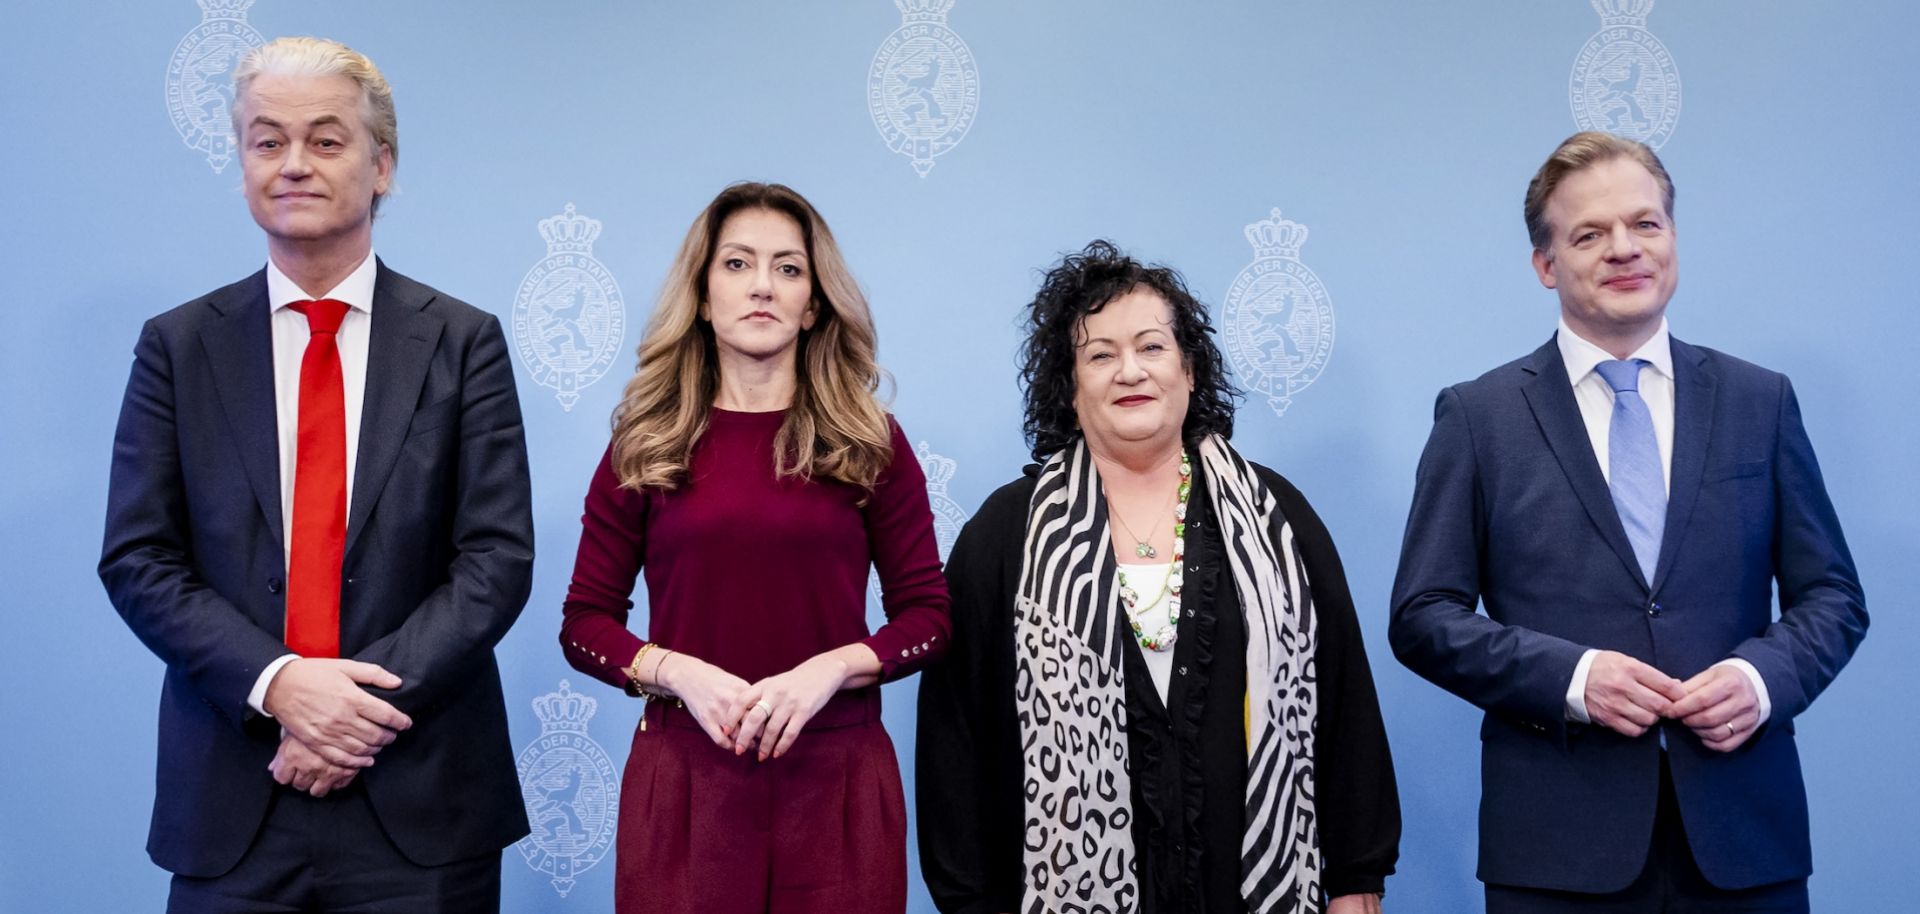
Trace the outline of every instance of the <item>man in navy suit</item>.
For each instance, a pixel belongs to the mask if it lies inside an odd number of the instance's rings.
[[[1806,803],[1792,724],[1852,656],[1868,625],[1864,596],[1786,377],[1669,336],[1665,314],[1678,277],[1672,182],[1656,155],[1642,144],[1603,133],[1580,133],[1563,142],[1532,180],[1524,206],[1537,276],[1561,301],[1558,333],[1536,352],[1440,393],[1431,437],[1422,457],[1395,587],[1389,637],[1397,657],[1413,671],[1484,709],[1479,871],[1490,912],[1607,911],[1806,911],[1811,860]]]
[[[268,238],[264,270],[147,321],[140,336],[115,440],[100,578],[128,626],[167,665],[160,708],[157,791],[147,852],[173,875],[169,911],[497,911],[501,848],[527,833],[493,649],[518,615],[529,593],[532,547],[528,465],[512,370],[497,319],[388,269],[371,252],[372,215],[391,182],[398,144],[391,89],[370,60],[332,41],[281,38],[254,51],[236,68],[234,116],[248,207]]]

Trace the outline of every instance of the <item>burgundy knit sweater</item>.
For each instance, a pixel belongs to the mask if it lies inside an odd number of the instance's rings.
[[[628,685],[624,671],[644,641],[626,627],[636,577],[644,568],[650,613],[648,637],[658,645],[703,659],[750,682],[791,669],[811,656],[858,641],[870,646],[882,663],[882,682],[910,674],[945,653],[950,632],[949,599],[941,569],[923,472],[901,428],[890,419],[893,459],[870,494],[840,482],[775,479],[772,443],[786,412],[743,413],[714,408],[708,429],[692,450],[686,481],[672,491],[621,489],[611,466],[611,448],[594,474],[585,502],[583,529],[559,639],[572,666],[618,687]],[[871,634],[866,623],[866,588],[870,564],[879,574],[887,623]],[[842,692],[817,719],[828,723],[839,706],[865,704],[872,697]]]

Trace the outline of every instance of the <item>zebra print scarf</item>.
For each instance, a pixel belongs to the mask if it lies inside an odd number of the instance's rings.
[[[1127,629],[1115,582],[1117,566],[1110,541],[1107,502],[1091,455],[1083,439],[1052,457],[1040,473],[1029,510],[1015,619],[1016,686],[1025,773],[1023,914],[1126,914],[1140,907],[1131,821],[1123,663]],[[1217,435],[1203,440],[1197,452],[1247,625],[1248,770],[1240,890],[1252,914],[1322,911],[1313,761],[1316,623],[1303,564],[1290,527],[1251,465]]]

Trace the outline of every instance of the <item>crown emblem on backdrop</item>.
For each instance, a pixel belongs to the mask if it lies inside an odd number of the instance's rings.
[[[957,471],[957,462],[950,458],[931,452],[929,442],[921,441],[916,450],[916,456],[921,465],[930,491],[937,488],[943,492]]]
[[[915,171],[925,179],[938,157],[952,150],[967,133],[979,112],[980,70],[964,40],[947,26],[947,17],[956,0],[894,0],[903,22],[881,42],[867,71],[865,92],[869,114],[889,151],[908,157]]]
[[[201,154],[216,175],[233,159],[237,142],[231,118],[233,99],[231,76],[236,65],[254,49],[265,44],[265,38],[247,22],[246,13],[255,0],[195,0],[202,13],[200,21],[179,40],[168,60],[165,81],[165,101],[169,120],[185,146]]]
[[[589,720],[597,711],[597,699],[571,691],[569,680],[562,679],[558,691],[547,693],[533,699],[531,703],[536,715],[540,719],[543,732],[558,731],[586,732]]]
[[[564,899],[582,874],[610,854],[618,820],[620,779],[611,759],[587,731],[587,723],[597,708],[597,700],[573,692],[568,680],[562,679],[558,690],[534,698],[530,703],[540,720],[540,735],[520,752],[515,761],[523,802],[531,832],[514,844],[533,871],[549,876],[555,892]]]
[[[196,0],[197,4],[203,11],[203,18],[211,19],[224,18],[240,18],[257,0]]]
[[[591,253],[592,246],[602,229],[602,223],[598,220],[576,214],[575,204],[570,203],[565,206],[563,214],[539,220],[538,230],[547,243],[550,253]]]
[[[1645,28],[1654,0],[1590,0],[1592,6],[1600,15],[1603,28],[1624,27]]]
[[[604,226],[600,220],[581,215],[570,201],[562,213],[538,220],[535,225],[546,245],[546,255],[528,271],[515,295],[511,326],[516,347],[534,383],[555,389],[555,398],[567,412],[576,404],[583,389],[605,376],[618,352],[625,330],[625,305],[617,280],[591,251]]]
[[[1270,211],[1271,218],[1246,225],[1245,236],[1254,248],[1256,259],[1280,258],[1297,260],[1309,233],[1304,225],[1283,218],[1280,210],[1276,207]]]
[[[1671,138],[1681,109],[1682,91],[1680,75],[1670,52],[1645,26],[1656,0],[1588,0],[1601,19],[1601,27],[1577,53],[1569,78],[1569,101],[1576,127],[1581,130],[1600,130],[1637,140],[1657,150]]]
[[[929,21],[943,21],[957,0],[894,0],[896,7],[902,12],[904,22]]]
[[[1285,218],[1276,206],[1268,218],[1244,225],[1243,234],[1254,250],[1254,258],[1231,282],[1217,321],[1223,351],[1232,366],[1236,382],[1246,393],[1264,395],[1277,417],[1283,417],[1299,393],[1316,381],[1327,365],[1334,342],[1335,324],[1332,302],[1324,283],[1298,257],[1309,235],[1307,226]]]

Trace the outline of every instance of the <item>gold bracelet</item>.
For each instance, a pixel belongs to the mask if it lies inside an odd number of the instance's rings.
[[[646,655],[655,645],[651,642],[647,642],[641,646],[631,663],[623,671],[628,679],[628,693],[636,696],[646,694],[647,690],[641,679],[640,672],[641,662]]]
[[[677,652],[662,648],[663,652],[655,664],[653,674],[653,685],[648,688],[653,697],[673,700],[676,707],[684,707],[684,703],[669,689],[661,684],[660,675],[666,660],[673,656],[677,656]]]
[[[663,649],[662,653],[656,661],[653,671],[653,686],[657,689],[665,690],[660,681],[660,673],[666,660],[676,652],[669,649]]]

